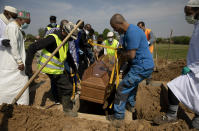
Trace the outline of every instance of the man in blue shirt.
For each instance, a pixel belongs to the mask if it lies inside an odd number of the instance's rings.
[[[120,35],[124,34],[123,42],[123,46],[124,50],[121,54],[121,59],[125,59],[125,61],[128,61],[129,66],[129,70],[122,81],[120,82],[116,92],[114,103],[114,115],[109,117],[112,120],[120,120],[124,119],[126,103],[129,102],[129,103],[132,109],[133,108],[135,104],[135,98],[137,90],[138,85],[141,81],[150,76],[153,71],[154,65],[154,64],[151,53],[150,53],[147,40],[145,35],[143,31],[138,27],[132,24],[128,24],[127,22],[121,14],[114,14],[110,20],[110,24],[114,30],[118,32]]]

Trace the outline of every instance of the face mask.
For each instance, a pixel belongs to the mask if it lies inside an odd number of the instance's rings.
[[[113,38],[107,38],[109,39],[107,40],[112,42],[113,40]]]
[[[112,44],[113,38],[108,38],[109,44]]]
[[[89,33],[89,31],[87,30],[85,30],[86,35],[90,34]]]
[[[191,16],[185,16],[186,21],[190,24],[195,24],[197,22],[196,18],[195,20],[193,15],[189,15]]]
[[[30,24],[25,23],[20,27],[23,29],[27,29],[29,25]]]
[[[51,23],[52,27],[55,27],[56,25],[56,23]]]
[[[11,22],[15,19],[11,18],[10,17],[9,22]]]

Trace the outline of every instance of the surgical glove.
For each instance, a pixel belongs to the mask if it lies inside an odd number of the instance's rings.
[[[187,66],[182,69],[182,74],[185,75],[191,71]]]
[[[5,47],[11,47],[10,42],[10,40],[8,39],[3,39],[2,41],[2,45]]]

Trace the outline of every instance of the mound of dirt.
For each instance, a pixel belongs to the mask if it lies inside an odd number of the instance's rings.
[[[138,91],[136,98],[136,107],[138,120],[133,120],[129,123],[123,122],[122,124],[115,126],[115,123],[110,123],[98,121],[77,118],[73,118],[65,116],[63,112],[59,109],[44,109],[40,107],[30,106],[20,106],[20,105],[12,107],[4,106],[0,106],[0,130],[18,131],[33,130],[52,131],[57,130],[64,131],[68,130],[73,131],[79,130],[86,131],[106,131],[104,130],[113,131],[117,130],[121,131],[125,130],[126,131],[138,131],[149,130],[153,131],[160,130],[170,130],[181,131],[194,130],[190,129],[185,119],[180,119],[174,123],[170,123],[158,126],[153,125],[152,121],[155,116],[163,114],[162,111],[165,111],[166,103],[163,94],[162,88],[158,87],[151,87],[143,85],[140,85]],[[180,118],[184,118],[185,113],[179,113]]]
[[[104,121],[100,121],[96,115],[96,120],[91,120],[80,118],[73,118],[65,116],[62,110],[62,105],[57,105],[53,102],[51,94],[49,91],[50,89],[50,81],[48,77],[44,74],[40,74],[39,77],[34,81],[38,84],[33,85],[30,89],[30,94],[31,106],[16,106],[0,105],[0,130],[19,131],[41,131],[39,130],[46,131],[78,131],[76,130],[87,131],[116,131],[114,130],[123,131],[142,131],[148,130],[152,131],[163,130],[167,130],[184,131],[193,130],[190,126],[190,116],[193,117],[193,113],[184,107],[182,105],[179,111],[179,120],[174,123],[170,123],[158,126],[153,124],[152,120],[157,116],[162,115],[166,111],[167,103],[167,95],[164,89],[158,86],[157,87],[147,86],[144,84],[140,84],[136,97],[136,103],[135,107],[137,111],[136,117],[139,119],[126,122],[126,121],[119,125],[115,126],[115,123]],[[155,80],[168,81],[180,75],[182,67],[186,64],[184,60],[174,62],[170,63],[166,66],[159,66],[159,72],[153,72],[153,78]],[[100,109],[101,105],[84,102],[80,104],[84,108],[83,113],[90,113],[92,114],[97,113],[97,115],[103,115],[105,113],[98,113],[100,112],[104,112]]]
[[[165,60],[159,60],[158,63],[158,72],[153,72],[152,76],[152,80],[159,81],[169,81],[179,76],[180,75],[181,75],[182,68],[185,66],[186,66],[186,61],[184,60],[170,61],[169,60],[168,64],[165,64]]]

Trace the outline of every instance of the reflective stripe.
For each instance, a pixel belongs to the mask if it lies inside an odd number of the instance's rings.
[[[63,71],[65,69],[63,67],[59,67],[48,64],[44,67],[47,67],[48,68],[61,70]],[[40,65],[44,65],[43,64],[45,63],[42,63],[40,60],[39,63]]]
[[[58,65],[62,66],[64,64],[62,63],[57,60],[53,58],[52,57],[50,61]],[[47,59],[50,57],[42,53],[42,55],[41,56]]]

